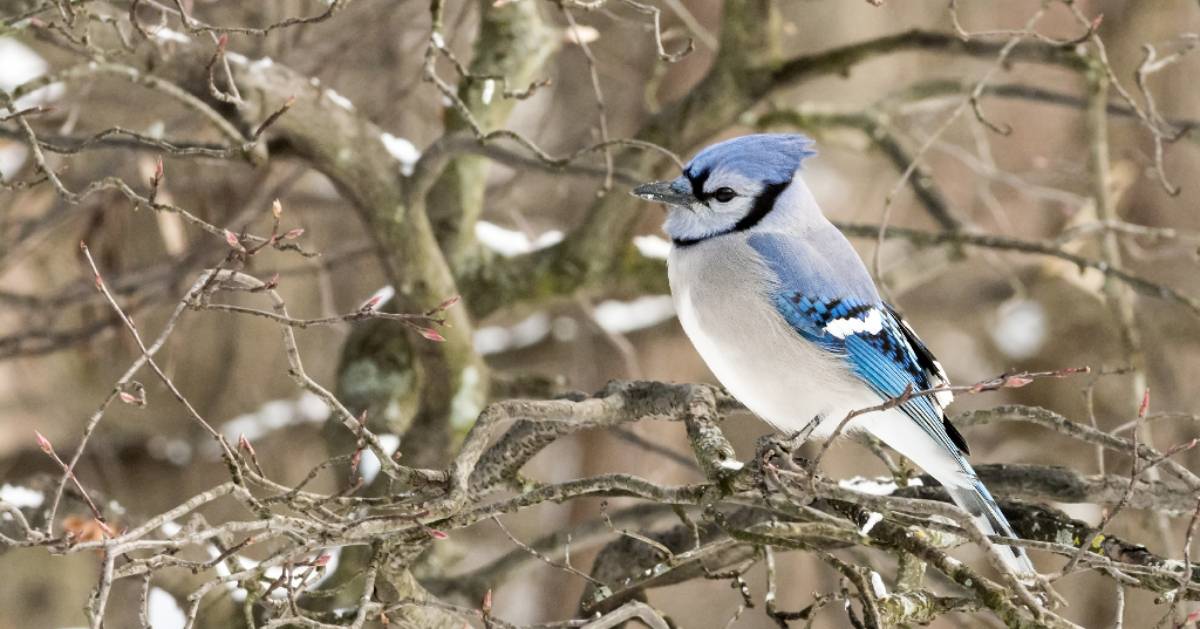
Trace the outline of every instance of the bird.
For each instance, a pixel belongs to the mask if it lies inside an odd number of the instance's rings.
[[[867,268],[844,234],[828,220],[801,175],[803,162],[816,154],[813,141],[801,134],[745,134],[701,149],[674,180],[647,183],[631,190],[634,197],[668,206],[663,228],[672,244],[667,261],[670,290],[681,327],[714,376],[744,406],[781,432],[827,440],[850,414],[909,397],[898,405],[853,417],[843,430],[868,432],[930,474],[987,534],[1020,539],[966,458],[970,451],[963,435],[946,419],[945,408],[954,399],[945,370],[896,308],[883,300]],[[1010,545],[997,553],[1009,568],[1024,576],[1037,574],[1024,549]]]

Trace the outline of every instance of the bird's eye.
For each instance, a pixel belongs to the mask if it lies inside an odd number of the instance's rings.
[[[713,198],[722,203],[730,201],[737,196],[736,192],[732,189],[728,187],[721,187],[712,193]]]

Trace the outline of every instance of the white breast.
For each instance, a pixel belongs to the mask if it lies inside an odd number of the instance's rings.
[[[817,415],[826,418],[814,436],[827,436],[849,411],[878,404],[879,398],[848,372],[840,360],[805,340],[786,323],[769,300],[768,271],[742,234],[730,234],[685,248],[674,248],[668,260],[669,277],[678,317],[685,332],[718,381],[753,412],[783,432],[802,430]]]

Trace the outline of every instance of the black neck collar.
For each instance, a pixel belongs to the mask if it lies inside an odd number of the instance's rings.
[[[672,242],[676,247],[685,248],[713,238],[750,229],[763,220],[774,208],[776,200],[790,184],[791,180],[783,182],[768,184],[755,200],[754,204],[749,212],[730,228],[697,238],[672,238]]]

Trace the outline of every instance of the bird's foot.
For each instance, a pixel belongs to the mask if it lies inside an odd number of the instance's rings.
[[[770,440],[774,443],[776,448],[786,452],[790,455],[795,452],[808,441],[815,430],[821,422],[824,417],[816,416],[800,429],[786,436],[782,435],[774,435],[770,436]],[[800,460],[795,457],[792,457],[793,462]]]
[[[791,471],[797,471],[804,468],[807,461],[803,458],[795,455],[806,439],[794,435],[788,436],[777,434],[769,434],[759,438],[756,447],[756,459],[761,466],[768,466]]]
[[[780,471],[792,475],[809,475],[809,462],[806,458],[797,456],[797,452],[809,439],[822,420],[822,416],[816,416],[797,432],[786,435],[778,434],[765,435],[759,439],[756,448],[756,461],[758,465],[760,486],[764,492],[769,491],[772,477],[778,477]]]

